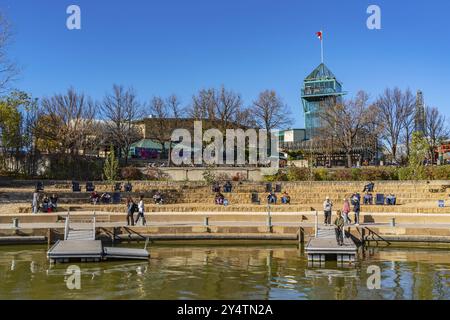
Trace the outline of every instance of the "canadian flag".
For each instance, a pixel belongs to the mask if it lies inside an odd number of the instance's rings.
[[[319,40],[320,39],[322,42],[323,38],[323,32],[321,31],[317,32],[316,34]]]

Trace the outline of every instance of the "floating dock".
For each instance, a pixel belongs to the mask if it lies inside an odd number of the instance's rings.
[[[347,262],[351,263],[356,261],[358,249],[353,240],[344,236],[344,242],[342,246],[338,245],[335,228],[326,226],[317,229],[316,236],[309,241],[305,249],[309,261],[315,263],[313,262],[323,263],[328,260],[334,260],[342,263]]]
[[[51,262],[64,263],[68,263],[73,261],[90,262],[97,262],[114,259],[127,260],[148,260],[150,256],[146,249],[113,248],[103,247],[102,241],[96,239],[96,219],[94,214],[91,224],[78,224],[76,228],[72,228],[70,224],[70,213],[68,213],[66,218],[64,240],[56,243],[47,253],[47,257]]]

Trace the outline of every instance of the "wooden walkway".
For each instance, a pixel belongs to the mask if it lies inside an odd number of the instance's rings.
[[[149,260],[149,252],[145,249],[113,248],[105,248],[100,240],[96,240],[96,219],[95,212],[91,223],[80,223],[71,225],[70,218],[70,213],[66,216],[64,241],[58,241],[47,253],[48,258],[51,262],[68,263],[75,260],[83,262],[98,262],[110,259]]]
[[[308,260],[314,262],[324,262],[327,260],[336,260],[339,262],[353,262],[356,260],[357,252],[357,247],[353,240],[344,236],[344,244],[341,246],[338,245],[335,228],[332,226],[322,226],[318,228],[317,237],[312,238],[307,245],[305,249],[308,256]]]

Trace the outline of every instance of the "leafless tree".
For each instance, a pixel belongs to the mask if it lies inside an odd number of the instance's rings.
[[[107,134],[117,149],[119,158],[125,158],[125,164],[128,165],[128,157],[132,144],[141,138],[141,132],[135,121],[140,120],[143,114],[142,106],[138,100],[135,91],[131,88],[126,89],[120,85],[114,85],[113,88],[112,93],[106,95],[102,104],[102,110],[104,117],[106,120],[105,125],[107,129]]]
[[[344,150],[347,156],[347,166],[352,168],[352,155],[355,147],[362,142],[369,131],[368,126],[372,121],[372,115],[370,109],[368,94],[361,90],[354,99],[343,101],[337,104],[331,103],[325,103],[319,111],[319,116],[322,121],[322,126],[321,131],[325,133],[329,138],[332,137],[336,144]]]
[[[202,89],[197,95],[192,96],[192,103],[189,109],[188,113],[190,117],[196,120],[202,120],[206,119],[211,120],[216,120],[216,112],[218,103],[217,100],[217,94],[215,89]]]
[[[40,142],[40,146],[49,151],[53,150],[57,152],[68,153],[72,155],[77,155],[91,148],[94,143],[93,139],[96,135],[96,127],[94,122],[95,110],[95,104],[91,99],[83,94],[77,93],[74,88],[69,88],[66,94],[57,94],[50,98],[43,98],[41,104],[41,112],[39,116],[36,132]]]
[[[430,151],[430,157],[433,164],[436,160],[435,152],[444,139],[448,139],[450,133],[449,129],[446,125],[446,119],[444,115],[440,113],[438,109],[430,107],[426,107],[426,119],[425,123],[426,135]]]
[[[9,59],[8,54],[8,48],[12,40],[12,31],[11,26],[9,22],[4,13],[0,12],[0,93],[6,92],[9,88],[10,83],[15,79],[19,72],[17,65]]]
[[[264,129],[269,132],[275,129],[284,129],[292,124],[292,120],[287,106],[282,100],[277,93],[273,90],[267,90],[259,94],[258,99],[254,101],[251,108],[251,112],[255,119],[256,123],[259,127]]]
[[[387,88],[384,92],[378,99],[376,103],[382,122],[384,126],[383,137],[384,142],[393,160],[397,160],[398,147],[400,143],[402,133],[404,133],[409,147],[409,142],[411,135],[411,128],[414,115],[413,116],[415,98],[409,89],[403,92],[398,88],[391,89]]]

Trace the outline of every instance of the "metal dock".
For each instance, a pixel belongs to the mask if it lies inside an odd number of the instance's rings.
[[[308,256],[308,261],[321,263],[327,260],[336,260],[342,263],[347,262],[351,263],[356,261],[358,249],[353,240],[344,236],[344,242],[343,246],[339,246],[337,240],[335,227],[324,226],[317,229],[316,236],[310,240],[305,249]]]
[[[80,223],[71,225],[70,218],[70,213],[68,213],[66,218],[65,225],[64,240],[56,243],[47,253],[47,257],[51,262],[68,263],[75,260],[83,262],[97,262],[114,259],[127,260],[148,260],[150,256],[146,249],[148,242],[146,244],[145,249],[113,248],[103,247],[102,241],[96,239],[96,217],[94,213],[91,223]]]

